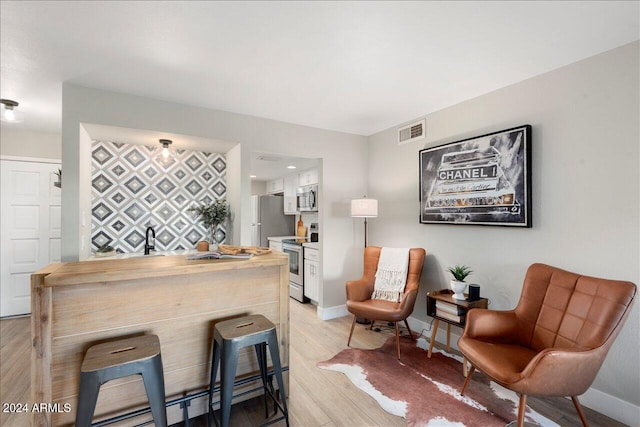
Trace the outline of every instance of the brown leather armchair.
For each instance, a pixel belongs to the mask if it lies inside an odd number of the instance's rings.
[[[500,311],[473,309],[468,312],[466,324],[462,337],[458,340],[458,347],[472,366],[461,391],[463,395],[475,368],[482,371],[496,382],[520,395],[518,418],[518,427],[523,426],[527,395],[550,396],[570,396],[584,426],[588,424],[577,397],[589,388],[629,313],[636,293],[636,287],[632,282],[602,279],[580,275],[542,264],[533,264],[528,268],[518,306],[512,311]]]
[[[396,336],[398,359],[400,359],[400,354],[398,321],[404,321],[410,335],[413,340],[413,335],[406,320],[413,311],[426,252],[421,248],[410,248],[408,274],[403,296],[400,302],[396,302],[374,299],[370,299],[374,289],[375,276],[382,248],[375,246],[367,246],[364,253],[364,270],[362,279],[346,282],[347,304],[348,311],[354,315],[350,333],[347,345],[349,346],[354,329],[357,317],[371,319],[371,329],[376,320],[394,323]]]

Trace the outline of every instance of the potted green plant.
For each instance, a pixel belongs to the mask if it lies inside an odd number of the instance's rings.
[[[449,267],[448,270],[452,275],[455,279],[452,279],[450,284],[451,288],[454,293],[452,298],[459,300],[465,300],[464,292],[466,289],[467,285],[465,281],[466,277],[470,275],[473,271],[468,266],[464,265],[456,265],[453,267]]]
[[[60,168],[55,171],[54,170],[54,174],[57,176],[57,180],[58,181],[54,182],[54,186],[61,188],[61,181],[62,175],[62,171]]]
[[[210,245],[209,250],[216,250],[217,248],[216,234],[218,226],[226,220],[230,215],[230,207],[225,199],[219,199],[209,203],[202,203],[196,206],[189,207],[188,211],[200,218],[203,224],[208,230],[209,235],[208,240]]]
[[[101,246],[96,250],[95,255],[97,257],[105,257],[112,256],[116,254],[116,252],[114,248],[108,244],[106,244]]]

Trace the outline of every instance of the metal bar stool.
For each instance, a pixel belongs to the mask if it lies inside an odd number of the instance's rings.
[[[94,345],[88,349],[82,363],[78,401],[78,409],[76,415],[76,426],[82,427],[91,425],[99,392],[100,386],[111,380],[132,375],[142,375],[154,422],[156,426],[167,426],[167,420],[165,402],[165,391],[159,339],[156,335],[145,335]]]
[[[221,372],[220,397],[221,419],[221,427],[227,427],[229,423],[233,390],[238,358],[239,349],[254,345],[260,369],[265,397],[266,416],[268,417],[267,394],[273,399],[275,406],[281,410],[287,426],[289,425],[288,415],[276,329],[273,323],[261,315],[251,315],[216,323],[214,330],[210,384],[209,391],[209,412],[212,413],[213,392],[218,368],[220,364]],[[268,345],[275,375],[281,396],[282,406],[278,403],[272,385],[268,388],[266,346]]]

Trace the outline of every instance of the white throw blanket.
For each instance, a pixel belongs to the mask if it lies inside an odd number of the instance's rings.
[[[374,291],[371,297],[373,299],[387,300],[397,302],[401,300],[406,283],[408,269],[410,248],[393,248],[383,247],[379,259],[374,286]]]

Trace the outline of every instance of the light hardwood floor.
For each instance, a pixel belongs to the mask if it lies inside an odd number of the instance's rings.
[[[345,348],[351,322],[350,316],[324,322],[316,317],[315,307],[309,304],[302,305],[291,299],[290,320],[291,345],[290,350],[290,395],[288,399],[291,425],[308,427],[355,426],[406,426],[405,420],[389,414],[380,408],[376,401],[358,389],[341,373],[322,370],[316,367],[317,362],[327,360]],[[30,368],[29,364],[30,336],[29,318],[0,320],[0,402],[5,403],[29,402]],[[580,422],[571,401],[563,398],[541,399],[530,397],[527,403],[534,409],[563,426],[579,426]],[[264,410],[262,398],[257,398],[232,406],[232,426],[254,427],[264,423]],[[362,348],[377,348],[393,333],[385,328],[380,332],[371,331],[358,324],[352,340],[352,346]],[[28,427],[28,414],[9,414],[0,412],[0,427]],[[598,413],[585,408],[586,415],[592,427],[624,426],[624,425]],[[203,419],[191,421],[190,426],[206,425]],[[273,425],[282,427],[286,424],[282,421]]]

